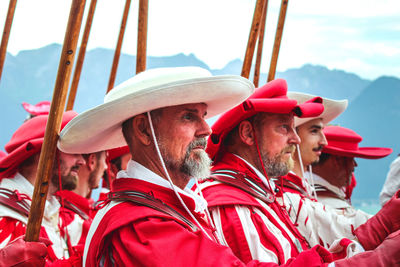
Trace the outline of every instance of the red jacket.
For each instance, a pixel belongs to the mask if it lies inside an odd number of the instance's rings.
[[[277,202],[274,198],[268,203],[241,189],[232,185],[218,181],[218,173],[214,181],[213,176],[208,180],[200,184],[203,194],[206,199],[214,221],[218,230],[227,244],[239,258],[245,262],[249,262],[254,259],[270,261],[280,265],[289,264],[297,264],[305,257],[313,264],[320,264],[324,260],[318,255],[310,256],[307,242],[301,235],[291,221],[287,213]],[[241,174],[268,195],[275,195],[263,185],[261,180],[253,168],[240,158],[230,153],[225,153],[221,158],[214,166],[212,172],[217,173],[226,170]],[[312,249],[314,250],[321,249],[319,246]],[[328,262],[331,260],[328,256],[325,260]],[[231,178],[236,179],[234,174]]]
[[[229,248],[219,244],[215,241],[210,239],[200,230],[193,231],[190,227],[177,218],[151,208],[124,201],[119,203],[112,201],[97,213],[92,226],[93,235],[88,236],[84,260],[87,266],[99,266],[99,261],[103,260],[105,266],[153,266],[245,266],[232,252]],[[113,185],[114,192],[129,190],[146,193],[161,201],[180,213],[188,220],[193,223],[192,219],[188,216],[171,189],[137,179],[125,178],[118,178]],[[197,219],[211,237],[212,231],[205,220],[204,214],[194,212],[195,202],[189,197],[181,194],[182,198]],[[275,265],[261,263],[257,261],[252,261],[247,266],[273,266]]]

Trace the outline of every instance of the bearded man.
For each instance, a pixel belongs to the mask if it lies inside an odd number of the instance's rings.
[[[105,98],[105,103],[83,113],[74,120],[60,133],[59,149],[71,153],[89,153],[128,145],[132,158],[129,162],[126,170],[119,172],[113,184],[109,199],[103,208],[98,211],[91,226],[85,247],[84,266],[245,266],[228,247],[219,244],[214,229],[210,226],[206,213],[207,203],[203,198],[185,187],[191,178],[203,178],[209,176],[210,160],[205,152],[206,138],[212,133],[205,119],[211,117],[240,103],[254,90],[254,86],[247,80],[238,76],[213,76],[206,70],[195,67],[153,69],[141,73],[111,90]],[[249,266],[269,266],[269,264],[252,261]]]
[[[2,231],[0,237],[0,247],[3,247],[19,237],[25,234],[31,200],[33,193],[40,153],[42,147],[48,115],[39,115],[26,121],[13,135],[10,141],[6,144],[5,148],[8,153],[5,157],[0,160],[0,166],[1,170],[0,177],[2,179],[0,185],[0,223]],[[70,190],[75,189],[78,179],[78,170],[85,162],[80,154],[68,154],[57,150],[55,163],[53,169],[53,174],[50,180],[48,195],[44,212],[40,237],[47,238],[51,241],[52,245],[48,247],[47,262],[59,262],[69,258],[71,263],[75,261],[75,255],[72,255],[74,250],[69,240],[81,234],[78,229],[67,231],[61,225],[61,221],[59,212],[60,208],[60,204],[54,195],[61,188],[66,188]],[[78,113],[71,111],[64,113],[61,127],[63,127]],[[25,254],[17,252],[13,255],[22,257]],[[22,240],[19,239],[15,242],[21,244]],[[16,258],[8,258],[12,261]]]
[[[341,239],[330,247],[331,255],[323,247],[316,245],[310,249],[307,242],[290,219],[283,203],[276,199],[284,199],[282,193],[270,178],[285,175],[293,166],[292,153],[300,140],[294,128],[294,115],[305,117],[318,117],[323,110],[321,98],[314,98],[306,103],[298,105],[296,100],[288,99],[286,95],[287,87],[285,80],[277,79],[256,90],[256,92],[240,105],[223,114],[212,127],[213,132],[209,139],[207,151],[214,160],[211,177],[199,185],[207,201],[214,222],[224,244],[228,245],[239,258],[245,262],[250,262],[255,259],[262,261],[271,262],[271,266],[281,265],[300,266],[318,266],[335,259],[335,266],[350,266],[355,263],[353,259],[337,260],[343,257],[350,256],[355,252],[356,244],[348,239]],[[390,232],[382,235],[379,240],[372,240],[379,244],[393,231],[397,237],[386,239],[376,253],[361,253],[355,256],[357,260],[367,262],[373,258],[377,261],[389,255],[386,262],[393,263],[391,257],[400,251],[395,244],[399,239],[399,217],[394,215],[393,222],[398,226],[390,227]],[[370,245],[369,235],[374,229],[370,226],[357,232],[357,236],[363,244]],[[396,199],[396,204],[390,208],[393,212],[400,204],[400,200]]]

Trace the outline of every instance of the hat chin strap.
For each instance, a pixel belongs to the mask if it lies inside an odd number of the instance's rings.
[[[190,211],[187,207],[185,203],[180,196],[176,189],[176,187],[172,181],[169,174],[162,156],[157,142],[153,125],[151,117],[150,112],[147,112],[147,116],[149,121],[151,131],[153,138],[154,143],[159,159],[161,163],[166,176],[176,196],[186,211],[191,217],[198,226],[205,234],[209,239],[213,240],[209,235],[204,229],[195,217]]]

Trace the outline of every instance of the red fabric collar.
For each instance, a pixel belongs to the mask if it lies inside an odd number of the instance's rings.
[[[207,201],[209,207],[217,206],[222,205],[249,205],[256,206],[261,208],[261,204],[252,196],[240,189],[224,184],[217,184],[204,188],[202,192]],[[233,170],[236,172],[243,173],[247,177],[258,183],[262,184],[261,180],[249,165],[241,159],[231,153],[225,153],[220,160],[212,167],[212,171],[223,170]]]
[[[212,170],[213,171],[224,169],[232,169],[238,172],[244,173],[246,176],[252,179],[257,182],[262,184],[262,181],[254,171],[251,166],[250,166],[244,161],[238,157],[231,153],[227,152],[222,155],[218,162],[214,163],[214,167],[213,165]]]
[[[93,201],[92,199],[88,199],[72,191],[64,190],[60,191],[56,191],[55,196],[62,197],[70,202],[76,206],[90,217],[92,217],[93,209]]]
[[[298,194],[302,196],[306,196],[303,194],[307,192],[307,190],[303,184],[302,178],[291,172],[290,171],[287,175],[279,177],[275,179],[275,185],[280,188],[283,192],[286,192]]]
[[[122,191],[133,190],[143,192],[151,195],[176,209],[183,214],[187,214],[172,189],[171,189],[154,184],[149,183],[138,179],[124,178],[117,178],[113,183],[113,191]],[[195,203],[193,199],[185,195],[180,194],[181,197],[190,211],[194,214],[195,207]]]

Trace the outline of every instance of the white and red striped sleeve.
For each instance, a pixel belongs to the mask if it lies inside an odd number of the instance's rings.
[[[292,255],[293,249],[288,239],[284,236],[279,228],[271,222],[267,216],[257,208],[251,206],[233,205],[221,206],[211,208],[211,215],[218,231],[224,243],[231,248],[235,255],[243,261],[248,262],[255,259],[264,262],[271,262],[279,264],[284,264]],[[265,206],[272,217],[279,218],[266,204]],[[285,228],[282,222],[281,227]]]
[[[327,248],[336,240],[342,238],[346,238],[354,240],[353,230],[359,226],[355,217],[348,217],[337,213],[333,208],[326,206],[319,202],[301,196],[301,195],[294,193],[284,192],[284,203],[281,198],[277,198],[285,207],[292,221],[297,227],[299,231],[305,238],[311,246],[318,244],[322,245]]]
[[[26,227],[23,223],[16,219],[8,217],[0,217],[0,248],[2,248],[6,246],[6,245],[20,236],[24,235],[26,231]]]

